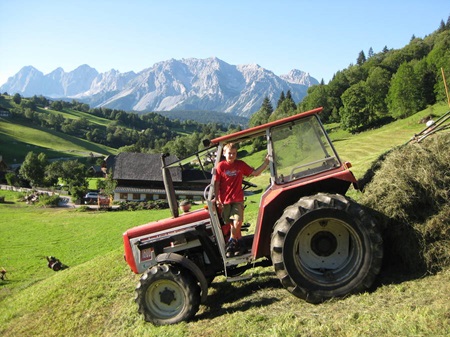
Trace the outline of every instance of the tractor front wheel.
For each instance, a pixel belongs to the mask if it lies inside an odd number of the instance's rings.
[[[381,267],[383,253],[381,236],[373,219],[355,202],[341,195],[320,193],[315,195],[301,198],[298,202],[286,208],[282,216],[275,225],[271,243],[271,257],[276,273],[282,284],[290,293],[311,303],[319,303],[334,297],[341,297],[366,290],[373,282]]]
[[[191,319],[195,315],[199,308],[200,300],[200,289],[197,283],[189,272],[184,269],[173,265],[165,264],[161,264],[153,267],[143,274],[136,289],[136,302],[138,305],[138,310],[144,317],[146,321],[151,322],[156,325],[172,324]]]

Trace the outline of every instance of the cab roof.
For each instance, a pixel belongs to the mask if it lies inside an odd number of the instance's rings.
[[[321,107],[291,116],[271,122],[250,128],[230,134],[222,136],[216,138],[211,140],[211,145],[216,145],[220,143],[226,143],[240,141],[255,136],[259,134],[264,134],[267,129],[272,127],[303,118],[310,116],[311,115],[318,114],[324,109]]]
[[[209,146],[202,150],[195,153],[185,158],[178,160],[166,165],[167,168],[181,166],[196,160],[205,153],[214,152],[219,144],[221,143],[238,142],[253,137],[260,135],[264,135],[266,130],[269,128],[286,123],[307,117],[313,115],[318,114],[324,109],[321,107],[304,112],[268,123],[250,128],[237,132],[230,134],[218,137],[210,141],[209,142]]]

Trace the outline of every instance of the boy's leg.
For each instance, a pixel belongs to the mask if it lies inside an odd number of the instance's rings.
[[[222,215],[223,221],[226,225],[224,226],[230,226],[230,235],[229,239],[226,244],[225,248],[227,257],[230,257],[235,256],[234,255],[237,250],[237,241],[235,238],[235,234],[234,225],[233,221],[231,217],[232,211],[232,204],[224,204],[222,210]]]
[[[244,255],[247,251],[247,249],[244,239],[243,241],[241,230],[244,218],[244,206],[243,202],[239,203],[235,203],[232,209],[232,214],[231,218],[233,218],[232,235],[233,238],[236,239],[236,248],[234,252],[234,256]]]
[[[230,238],[226,246],[226,253],[227,257],[238,255],[240,250],[239,241],[242,241],[241,229],[243,221],[243,214],[244,206],[242,202],[237,203],[233,203],[225,205],[222,211],[223,217],[226,223],[231,221],[231,229]]]
[[[243,202],[237,202],[231,204],[231,208],[229,218],[233,220],[231,231],[232,233],[232,237],[237,240],[238,240],[242,237],[241,233],[241,229],[243,221],[244,211],[244,206]]]

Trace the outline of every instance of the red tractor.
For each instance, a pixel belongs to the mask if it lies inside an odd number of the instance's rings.
[[[340,160],[318,116],[322,108],[310,111],[213,139],[204,150],[187,159],[168,164],[162,155],[164,181],[167,197],[173,217],[146,224],[127,230],[123,235],[126,261],[134,273],[143,274],[136,289],[136,300],[139,312],[143,314],[145,320],[158,325],[175,323],[192,318],[206,299],[209,285],[216,276],[224,275],[228,281],[243,280],[251,277],[242,274],[246,270],[260,265],[273,267],[283,286],[294,295],[311,303],[319,303],[331,298],[341,297],[363,291],[371,286],[381,267],[383,253],[382,240],[378,227],[366,210],[345,195],[351,184],[356,187],[357,180],[349,169],[350,164]],[[245,255],[227,257],[222,222],[215,200],[213,184],[215,177],[215,167],[220,160],[224,144],[256,141],[260,144],[266,144],[270,159],[270,183],[261,196],[257,218],[253,233],[244,237],[250,249]],[[171,168],[186,164],[200,166],[203,170],[210,163],[212,173],[211,184],[203,191],[207,207],[179,215],[176,196],[170,174]],[[252,184],[244,181],[244,188]]]

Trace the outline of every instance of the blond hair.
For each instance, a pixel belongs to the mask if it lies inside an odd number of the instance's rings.
[[[238,147],[238,144],[231,142],[232,143],[227,143],[224,147],[224,151],[230,150],[232,149],[236,149],[237,151]]]

